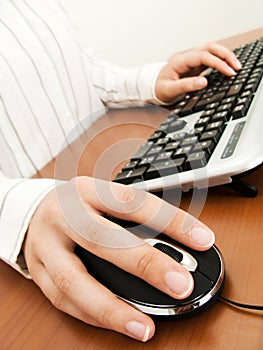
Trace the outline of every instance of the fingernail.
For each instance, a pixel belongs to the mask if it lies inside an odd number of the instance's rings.
[[[126,329],[127,331],[132,337],[142,341],[142,342],[146,342],[149,338],[150,332],[150,328],[147,324],[146,326],[143,324],[139,322],[135,321],[131,321],[126,324]]]
[[[237,69],[241,69],[242,67],[241,62],[237,59],[236,58],[236,63]]]
[[[230,67],[228,67],[228,70],[231,75],[236,75],[236,74],[235,70]]]
[[[195,81],[196,87],[198,88],[202,88],[206,86],[207,82],[206,78],[202,77],[198,77]]]
[[[201,227],[193,227],[191,231],[191,234],[193,242],[200,246],[205,247],[209,247],[213,245],[215,240],[215,237],[213,232],[207,229],[205,229]]]
[[[185,273],[181,272],[173,271],[169,271],[166,275],[166,281],[167,285],[172,292],[183,298],[185,296],[192,290],[193,284],[193,280],[188,277]]]

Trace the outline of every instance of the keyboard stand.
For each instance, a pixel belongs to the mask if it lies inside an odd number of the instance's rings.
[[[257,196],[258,192],[257,188],[253,185],[252,185],[245,181],[241,180],[241,177],[245,175],[243,174],[239,175],[236,175],[232,177],[232,182],[228,184],[224,185],[234,191],[239,193],[244,196],[248,198],[253,198]]]

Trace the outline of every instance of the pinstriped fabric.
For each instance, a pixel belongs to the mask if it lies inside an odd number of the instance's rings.
[[[23,180],[33,175],[51,160],[71,141],[83,132],[83,128],[87,128],[105,111],[105,106],[111,103],[144,100],[156,102],[152,85],[163,63],[131,69],[123,69],[100,60],[83,47],[69,17],[61,5],[55,0],[0,0],[0,257],[22,272],[17,259],[31,216],[45,194],[56,185],[51,179],[39,179]]]

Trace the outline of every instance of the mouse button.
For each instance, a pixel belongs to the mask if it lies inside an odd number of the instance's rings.
[[[192,273],[192,274],[194,281],[194,289],[190,296],[187,298],[183,300],[185,302],[199,298],[208,293],[211,289],[213,285],[213,283],[201,273],[197,271],[197,272]]]
[[[212,281],[216,281],[218,278],[222,270],[222,261],[218,252],[216,248],[212,246],[209,250],[200,252],[194,251],[192,251],[192,255],[197,259],[198,263],[198,267],[200,271],[204,274]]]

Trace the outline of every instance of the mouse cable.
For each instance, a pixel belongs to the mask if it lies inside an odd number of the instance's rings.
[[[243,308],[255,310],[263,310],[263,305],[253,305],[241,303],[231,300],[226,298],[221,295],[220,297],[219,295],[219,299],[220,299],[225,302],[241,308]]]

